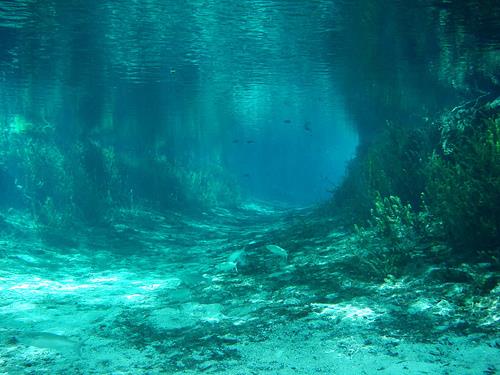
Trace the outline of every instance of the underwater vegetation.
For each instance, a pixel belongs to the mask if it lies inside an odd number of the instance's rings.
[[[447,236],[456,244],[469,249],[484,250],[498,249],[500,243],[500,97],[490,101],[481,98],[456,108],[444,115],[439,124],[441,132],[440,145],[432,154],[424,167],[429,205],[434,215],[442,221]]]
[[[496,374],[500,366],[500,4],[497,0],[424,0],[294,1],[290,0],[204,1],[17,0],[0,4],[0,303],[0,373],[59,374],[377,374]]]
[[[237,198],[237,190],[217,164],[202,168],[191,168],[176,166],[161,155],[132,157],[126,153],[120,153],[110,146],[103,146],[87,137],[83,137],[70,147],[61,140],[54,126],[45,121],[31,121],[21,115],[14,115],[8,127],[4,128],[0,140],[1,155],[0,172],[0,188],[5,192],[0,203],[7,208],[17,208],[28,207],[40,230],[58,230],[71,227],[75,229],[79,224],[92,225],[102,225],[110,221],[114,210],[119,207],[133,209],[143,205],[159,209],[166,209],[178,207],[204,207],[219,204],[229,204]]]
[[[401,126],[395,127],[389,122],[384,132],[366,150],[362,150],[349,166],[345,181],[334,193],[333,204],[349,222],[358,224],[369,222],[385,237],[396,243],[410,237],[409,229],[422,235],[445,239],[454,246],[471,255],[486,252],[496,256],[500,243],[500,165],[499,161],[500,153],[499,125],[500,121],[500,100],[489,95],[444,112],[440,117],[417,129]]]

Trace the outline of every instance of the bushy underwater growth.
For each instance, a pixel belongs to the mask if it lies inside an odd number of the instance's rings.
[[[12,194],[4,197],[7,202],[18,202],[20,207],[27,206],[39,225],[43,226],[62,227],[66,221],[70,221],[69,217],[75,215],[76,206],[73,201],[75,180],[72,174],[76,173],[77,164],[72,167],[68,164],[71,155],[63,153],[60,147],[56,143],[54,127],[47,124],[41,125],[20,115],[14,115],[9,125],[4,127],[1,141],[3,153],[2,158],[6,165],[16,165],[15,169],[5,168],[5,177],[2,188],[13,187],[13,189],[7,189]]]
[[[500,204],[500,100],[489,95],[455,108],[434,121],[427,121],[425,125],[416,128],[388,125],[377,141],[363,149],[351,163],[343,183],[334,193],[333,204],[350,223],[367,223],[376,228],[380,235],[396,243],[414,233],[431,238],[441,238],[470,254],[485,252],[492,253],[499,248]]]
[[[175,164],[160,155],[141,155],[116,151],[114,147],[102,145],[99,141],[83,136],[78,138],[70,145],[60,141],[55,126],[45,121],[30,120],[21,115],[14,115],[3,126],[0,141],[1,152],[0,177],[0,187],[4,193],[1,205],[5,208],[29,209],[41,231],[59,230],[71,227],[76,228],[79,223],[94,225],[107,223],[115,210],[122,208],[135,209],[142,205],[160,209],[169,209],[181,206],[202,208],[214,204],[232,204],[237,198],[237,190],[226,175],[215,165],[208,167],[192,167],[182,164]]]
[[[378,195],[383,197],[396,196],[402,200],[418,208],[421,201],[420,197],[425,188],[424,164],[427,156],[432,152],[434,145],[438,143],[439,135],[438,131],[434,125],[427,122],[419,121],[418,126],[413,128],[400,126],[391,122],[387,122],[386,127],[375,141],[361,146],[356,157],[348,165],[344,182],[335,190],[333,200],[336,208],[341,210],[344,217],[348,218],[353,223],[368,219]]]
[[[442,220],[447,235],[455,244],[478,250],[494,249],[500,247],[500,98],[490,102],[485,102],[479,99],[456,108],[442,118],[439,124],[441,132],[441,143],[429,158],[424,171],[427,180],[426,184],[430,207],[436,216]]]

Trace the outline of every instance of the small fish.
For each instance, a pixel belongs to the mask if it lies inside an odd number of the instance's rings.
[[[279,246],[275,245],[266,245],[266,249],[270,251],[274,254],[277,255],[281,258],[286,262],[288,257],[288,254],[286,250]]]
[[[239,143],[239,139],[233,139],[232,143]]]
[[[291,120],[289,119],[285,119],[283,122],[287,124],[290,124],[291,122]]]
[[[237,273],[238,272],[237,263],[233,261],[226,261],[228,262],[223,262],[217,265],[216,268],[217,270],[225,272],[231,272],[233,271]]]
[[[67,336],[55,334],[47,332],[22,332],[11,339],[13,343],[19,343],[26,346],[32,346],[40,348],[52,350],[64,354],[69,354],[80,355],[82,343],[72,339]]]
[[[247,140],[246,143],[249,144],[255,143],[255,141],[253,140]]]
[[[310,127],[310,122],[308,121],[307,120],[304,124],[304,130],[309,131],[307,132],[311,132],[313,130]]]
[[[227,261],[242,265],[246,265],[247,263],[246,258],[246,254],[245,250],[238,250],[234,252],[229,256]]]

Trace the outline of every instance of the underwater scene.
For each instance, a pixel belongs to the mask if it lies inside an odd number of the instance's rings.
[[[0,374],[116,374],[157,374],[500,375],[500,2],[491,0],[0,0]]]

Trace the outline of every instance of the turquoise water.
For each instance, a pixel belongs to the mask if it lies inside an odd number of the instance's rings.
[[[23,111],[25,117],[41,116],[69,139],[77,137],[82,126],[94,142],[143,155],[150,150],[194,167],[216,164],[228,171],[246,194],[264,199],[288,202],[299,205],[312,203],[328,197],[328,189],[340,180],[346,163],[354,154],[358,137],[335,82],[331,58],[325,51],[330,48],[334,6],[330,1],[301,4],[282,2],[247,2],[242,4],[227,2],[99,2],[67,2],[40,3],[34,2],[7,2],[4,8],[3,27],[4,57],[2,61],[4,80],[3,97],[8,96],[5,112],[8,117]],[[18,90],[24,90],[26,97],[21,99]],[[30,110],[44,114],[29,114]]]
[[[500,195],[500,8],[496,1],[409,1],[261,0],[233,1],[0,0],[0,374],[496,374],[500,368],[499,305]]]

